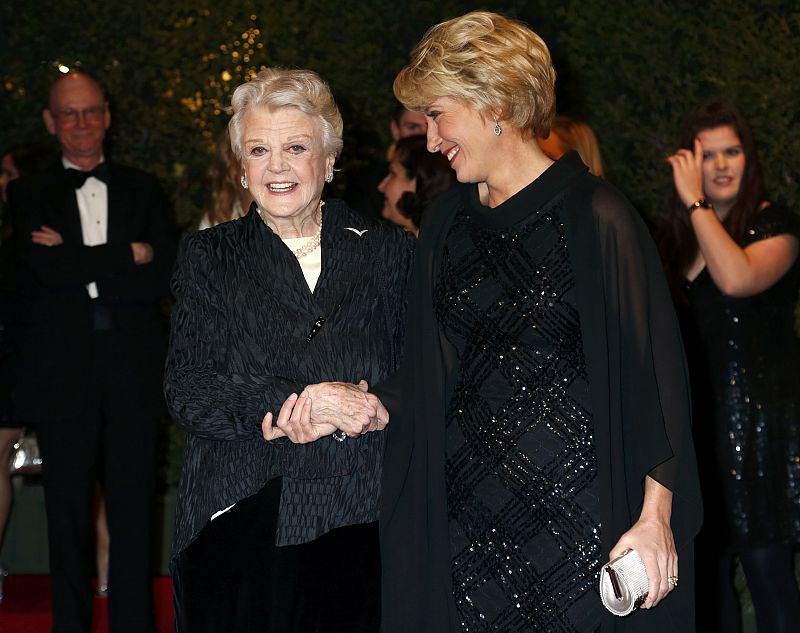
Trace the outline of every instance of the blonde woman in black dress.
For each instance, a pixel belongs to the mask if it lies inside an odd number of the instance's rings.
[[[394,82],[395,95],[408,108],[426,113],[428,150],[443,154],[461,182],[423,216],[411,287],[404,361],[393,390],[378,392],[391,414],[384,469],[381,524],[384,633],[480,631],[693,631],[692,542],[702,516],[689,423],[689,406],[680,335],[656,250],[636,212],[618,191],[590,173],[574,151],[553,163],[535,141],[548,134],[554,112],[554,69],[545,42],[525,25],[493,13],[476,12],[436,25],[425,35]],[[649,594],[642,610],[617,622],[603,609],[597,588],[600,565],[630,548],[641,554],[650,580]]]

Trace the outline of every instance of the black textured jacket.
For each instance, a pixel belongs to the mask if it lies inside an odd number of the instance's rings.
[[[183,241],[173,281],[176,300],[164,390],[172,416],[189,433],[179,491],[173,555],[179,554],[197,535],[214,513],[257,492],[271,477],[284,476],[276,543],[289,544],[307,542],[334,528],[377,520],[384,432],[338,442],[329,436],[307,445],[294,445],[285,438],[269,443],[262,439],[261,421],[268,410],[276,415],[285,399],[308,384],[326,381],[369,382],[372,387],[395,369],[399,352],[405,285],[413,254],[413,237],[396,227],[364,219],[339,200],[329,200],[323,210],[321,274],[313,293],[309,290],[297,259],[252,209],[245,217],[192,235]],[[325,317],[324,325],[311,334],[318,317]]]

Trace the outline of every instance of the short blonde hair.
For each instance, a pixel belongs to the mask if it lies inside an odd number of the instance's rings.
[[[242,157],[241,123],[245,113],[254,108],[263,108],[274,110],[286,107],[295,108],[312,117],[318,118],[325,152],[338,157],[343,146],[342,134],[343,130],[343,120],[328,85],[318,74],[310,70],[293,70],[277,68],[269,68],[261,71],[248,82],[237,87],[232,96],[233,115],[229,123],[229,131],[233,152],[239,161]]]
[[[556,75],[548,48],[539,36],[522,23],[492,12],[476,11],[431,27],[412,52],[410,63],[400,71],[393,84],[395,96],[409,110],[422,110],[441,97],[450,97],[466,102],[483,115],[499,109],[501,119],[520,130],[525,137],[547,136],[555,110],[555,83]]]
[[[551,133],[556,133],[564,150],[571,149],[577,151],[583,161],[587,166],[592,174],[604,178],[604,172],[600,148],[595,134],[589,125],[581,121],[563,115],[555,116],[551,129]]]

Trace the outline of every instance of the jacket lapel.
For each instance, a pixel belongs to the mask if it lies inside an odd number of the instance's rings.
[[[53,211],[55,216],[51,218],[45,217],[43,222],[59,232],[66,244],[82,244],[83,240],[79,210],[75,190],[67,175],[66,171],[60,162],[54,166],[50,180],[52,184],[52,189],[47,199],[52,200],[54,207]]]
[[[108,206],[107,211],[107,243],[130,241],[131,237],[129,231],[133,197],[132,192],[128,191],[128,184],[111,162],[109,168],[109,179],[107,185]]]
[[[367,228],[366,224],[354,214],[348,212],[342,201],[332,200],[323,209],[322,252],[322,269],[313,294],[308,289],[299,264],[292,254],[280,243],[280,239],[264,226],[260,218],[254,210],[241,220],[244,237],[241,246],[249,263],[248,268],[252,273],[254,283],[271,289],[276,284],[287,284],[281,292],[291,296],[297,305],[316,317],[321,315],[329,318],[347,298],[347,293],[359,288],[374,288],[374,283],[366,284],[366,277],[374,274],[372,258],[378,255],[373,249],[375,242],[368,231],[359,235],[359,231]],[[356,228],[356,233],[348,228]]]
[[[348,213],[346,207],[338,200],[330,200],[323,209],[322,262],[322,269],[313,297],[318,307],[329,312],[334,310],[345,300],[345,295],[355,287],[374,288],[375,284],[364,285],[364,276],[374,274],[372,259],[374,241],[367,228],[367,224],[354,214]]]

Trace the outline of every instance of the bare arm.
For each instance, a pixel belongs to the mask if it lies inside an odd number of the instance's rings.
[[[645,565],[649,582],[648,596],[643,608],[654,608],[674,587],[669,583],[668,577],[678,577],[678,559],[670,523],[672,507],[672,492],[648,475],[645,480],[645,491],[642,511],[638,520],[619,540],[610,553],[610,561],[629,549],[637,551]]]
[[[798,256],[798,240],[790,235],[780,235],[762,240],[743,248],[738,245],[727,232],[713,210],[699,208],[691,213],[691,223],[698,241],[701,255],[715,284],[724,294],[735,297],[749,297],[760,293],[772,286],[788,271]],[[687,207],[704,196],[702,169],[703,151],[701,141],[695,140],[694,152],[682,148],[667,159],[672,168],[675,186],[681,200]]]

